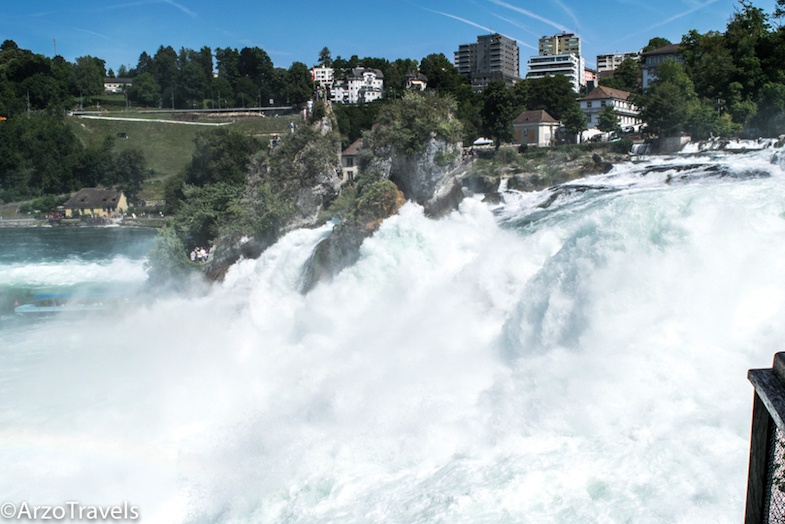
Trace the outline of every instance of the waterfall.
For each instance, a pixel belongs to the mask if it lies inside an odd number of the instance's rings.
[[[149,522],[653,522],[737,522],[743,513],[752,393],[745,374],[749,368],[767,367],[785,340],[785,181],[780,148],[767,147],[740,153],[721,151],[653,157],[616,166],[612,172],[535,193],[505,192],[501,205],[467,198],[456,212],[440,220],[429,220],[418,205],[408,203],[363,244],[358,262],[304,296],[297,291],[301,269],[328,228],[292,231],[256,260],[240,260],[209,293],[149,298],[108,318],[0,319],[0,457],[4,500],[34,504],[133,504]]]

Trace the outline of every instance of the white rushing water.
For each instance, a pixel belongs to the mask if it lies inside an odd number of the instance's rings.
[[[622,165],[608,175],[580,181],[562,195],[508,193],[506,204],[493,208],[473,198],[444,220],[428,220],[417,205],[408,204],[363,245],[360,262],[304,296],[296,292],[302,266],[327,229],[293,231],[256,260],[239,262],[206,296],[151,299],[132,311],[106,318],[56,319],[0,327],[0,498],[17,503],[134,504],[145,522],[429,523],[738,522],[743,518],[752,392],[745,375],[749,368],[768,367],[785,340],[785,175],[772,149],[740,155],[687,156]],[[706,171],[706,164],[728,166],[723,172]]]

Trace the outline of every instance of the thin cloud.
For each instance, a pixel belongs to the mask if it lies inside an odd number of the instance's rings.
[[[429,9],[427,8],[422,8],[431,12],[447,17],[451,18],[486,31],[490,33],[497,33],[501,35],[516,41],[516,42],[520,42],[520,40],[516,38],[494,30],[490,28],[469,20],[451,14]]]
[[[173,0],[136,0],[138,1],[133,1],[103,6],[94,9],[93,11],[109,11],[132,8],[142,6],[154,4],[167,4],[194,18],[198,16],[195,12],[182,5],[177,3]]]
[[[719,1],[717,0],[708,0],[708,1],[685,11],[672,16],[667,19],[652,25],[643,30],[644,32],[649,31],[668,24],[683,17],[691,14]],[[642,32],[640,30],[614,42],[614,43],[618,43],[634,36],[638,35]]]
[[[540,21],[556,28],[563,32],[573,32],[565,26],[529,11],[509,4],[500,0],[488,0],[496,5],[512,10],[529,17]]]
[[[513,36],[507,35],[498,31],[495,31],[489,27],[486,27],[470,20],[446,13],[442,13],[441,11],[435,11],[426,7],[422,7],[427,11],[451,18],[458,21],[478,28],[483,29],[489,33],[497,33],[501,35],[517,42],[524,43],[519,39]]]
[[[576,28],[580,28],[580,24],[578,18],[573,11],[566,6],[561,0],[553,0],[562,10],[566,12],[571,19]]]
[[[74,30],[86,33],[109,41],[116,42],[113,39],[103,34],[99,33],[89,30],[81,28],[75,27],[73,27]]]
[[[177,8],[186,14],[194,18],[198,16],[197,14],[186,7],[173,1],[174,0],[163,0],[163,2]]]
[[[540,36],[514,20],[503,17],[494,13],[490,13],[491,15],[504,21],[520,29],[525,31],[530,34],[536,38]],[[538,48],[534,46],[527,44],[522,41],[518,41],[522,46],[527,47],[534,50],[538,50]]]
[[[472,21],[450,14],[426,8],[424,8],[425,10],[447,17],[451,18],[475,27],[489,32],[490,33],[495,33],[492,29]]]

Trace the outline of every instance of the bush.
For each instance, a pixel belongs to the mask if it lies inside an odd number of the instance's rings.
[[[174,226],[168,224],[159,230],[148,256],[148,261],[144,264],[150,280],[155,283],[161,283],[183,277],[193,270],[187,257],[186,248]]]
[[[506,163],[515,163],[518,159],[518,155],[517,150],[513,148],[505,147],[498,150],[495,155],[495,160]]]

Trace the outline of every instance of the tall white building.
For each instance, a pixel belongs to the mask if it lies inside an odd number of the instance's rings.
[[[569,79],[576,93],[580,91],[581,86],[586,85],[585,72],[585,62],[581,54],[581,43],[579,37],[571,33],[563,33],[551,36],[542,36],[539,41],[539,55],[530,57],[527,64],[528,68],[526,78],[541,78],[549,76],[564,75]]]
[[[528,64],[528,72],[525,78],[541,78],[549,76],[562,75],[567,77],[571,82],[573,89],[576,93],[580,91],[580,87],[585,84],[585,77],[584,72],[585,68],[584,59],[573,54],[561,54],[559,55],[537,56],[530,57]]]

